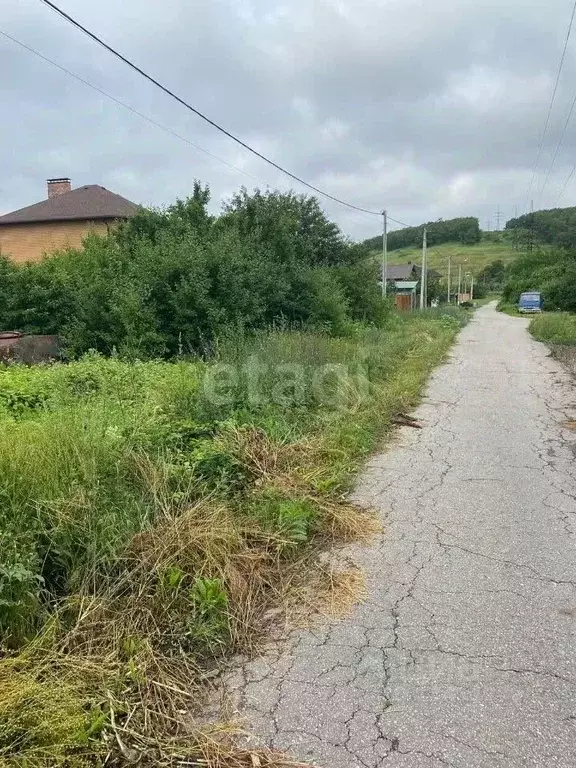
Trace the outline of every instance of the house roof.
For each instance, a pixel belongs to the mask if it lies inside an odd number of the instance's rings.
[[[395,287],[397,291],[415,291],[419,281],[396,281]]]
[[[437,279],[441,277],[441,274],[435,270],[429,268],[427,271],[428,279]],[[415,264],[414,267],[417,276],[420,277],[422,269],[419,265]]]
[[[395,281],[400,280],[407,280],[412,276],[415,264],[406,264],[404,265],[387,265],[387,280],[391,280]]]
[[[409,264],[393,265],[388,265],[387,270],[387,280],[390,281],[409,280],[416,277],[420,280],[421,270],[421,266],[414,263],[407,263]],[[442,276],[438,272],[432,269],[428,269],[427,272],[429,279],[436,279]]]
[[[133,215],[139,210],[139,206],[99,185],[87,185],[72,190],[63,194],[56,195],[40,202],[6,214],[0,217],[0,225],[9,224],[47,222],[51,221],[120,219],[127,218]]]

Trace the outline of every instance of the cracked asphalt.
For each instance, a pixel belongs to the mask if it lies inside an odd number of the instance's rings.
[[[492,305],[481,308],[462,333],[449,362],[436,371],[416,415],[424,429],[403,428],[386,452],[371,459],[358,481],[354,501],[382,512],[385,529],[373,546],[347,548],[346,552],[366,571],[370,597],[343,620],[292,633],[282,646],[274,646],[230,675],[226,685],[249,729],[265,744],[324,768],[440,768],[574,768],[576,764],[576,434],[562,427],[562,422],[576,417],[576,390],[569,376],[526,331],[527,321],[498,314]]]

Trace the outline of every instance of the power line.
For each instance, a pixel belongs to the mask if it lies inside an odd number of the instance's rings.
[[[539,194],[539,200],[541,200],[544,191],[546,187],[552,171],[558,152],[566,134],[567,128],[573,113],[576,106],[576,95],[573,100],[564,125],[563,130],[555,149],[550,166],[547,173],[544,183]]]
[[[559,202],[565,191],[574,174],[576,171],[576,163],[572,168],[557,198],[557,203]]]
[[[534,182],[544,143],[549,124],[553,106],[563,66],[571,33],[576,12],[576,0],[573,6],[568,28],[563,50],[560,60],[555,82],[546,119],[539,146],[531,180],[526,195],[526,206],[528,201]]]
[[[229,162],[164,125],[99,87],[55,61],[49,58],[33,48],[0,29],[0,34],[6,38],[34,55],[40,59],[65,73],[79,82],[85,85],[161,130],[232,169],[244,175],[263,186],[270,187],[268,183]],[[411,226],[388,216],[389,220],[406,227]],[[363,210],[358,212],[364,214]],[[369,213],[373,215],[374,211]]]
[[[255,149],[238,137],[220,125],[165,86],[99,37],[55,4],[49,0],[40,0],[47,6],[75,27],[81,31],[151,83],[220,132],[262,160],[299,183],[319,194],[339,204],[354,210],[373,215],[381,216],[382,212],[372,211],[350,203],[336,197],[307,182],[278,164]],[[389,217],[395,223],[403,224]]]
[[[87,86],[158,128],[212,158],[217,160],[232,169],[240,173],[265,186],[270,186],[256,177],[229,162],[158,122],[152,118],[132,107],[121,100],[49,58],[0,29],[0,34],[29,52]]]
[[[247,172],[190,140],[133,107],[70,70],[14,37],[0,29],[0,34],[9,40],[46,62],[102,95],[175,138],[182,141],[195,149],[220,162],[232,169],[242,174],[263,186],[271,188],[269,184]],[[368,219],[367,215],[360,212],[355,213]]]
[[[392,221],[397,224],[398,224],[403,227],[408,228],[415,228],[411,225],[393,218],[392,217],[388,215],[388,217],[387,215],[388,221]]]

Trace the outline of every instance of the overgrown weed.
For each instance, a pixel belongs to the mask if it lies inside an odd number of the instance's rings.
[[[368,539],[381,530],[377,518],[345,501],[356,468],[390,426],[392,417],[414,406],[428,374],[446,353],[461,323],[457,317],[424,315],[392,319],[385,330],[355,328],[345,339],[303,331],[273,331],[222,343],[215,362],[131,363],[91,355],[77,363],[32,369],[17,367],[0,371],[1,410],[0,471],[2,562],[0,573],[0,627],[6,648],[0,666],[0,759],[6,766],[71,766],[124,763],[219,766],[289,766],[277,755],[237,750],[234,745],[235,726],[211,729],[194,717],[203,709],[205,687],[230,654],[250,652],[285,614],[296,616],[300,605],[338,615],[363,594],[362,576],[353,569],[335,571],[318,567],[318,553],[338,543]],[[215,400],[205,382],[217,364],[233,374]],[[331,366],[322,373],[327,391],[318,386],[318,367]],[[284,386],[288,370],[293,373],[292,386]],[[254,361],[261,372],[254,388]]]

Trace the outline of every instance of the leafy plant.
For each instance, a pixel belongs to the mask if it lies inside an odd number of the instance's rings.
[[[314,506],[311,501],[304,499],[295,499],[287,498],[274,489],[263,493],[257,499],[252,502],[251,513],[275,535],[277,548],[283,552],[292,551],[300,546],[309,542],[313,526],[316,520],[316,514]]]
[[[310,502],[297,500],[288,500],[280,502],[277,509],[275,522],[277,527],[278,534],[286,539],[291,544],[296,545],[308,542],[310,533],[310,528],[314,518],[314,509]]]
[[[22,416],[29,412],[43,408],[46,404],[47,400],[47,396],[41,392],[0,389],[0,407],[4,407],[12,416]]]
[[[21,562],[15,562],[11,564],[0,564],[0,630],[16,632],[23,624],[33,624],[30,620],[34,615],[37,608],[41,589],[43,582],[42,577]]]
[[[187,633],[190,638],[206,647],[212,652],[219,646],[223,646],[229,636],[228,598],[220,580],[217,578],[197,577],[190,591],[190,596],[193,606],[193,615],[187,624]]]
[[[166,571],[164,575],[164,585],[167,590],[172,593],[177,593],[182,583],[186,576],[185,572],[177,566],[171,565]]]
[[[232,489],[241,487],[246,479],[246,472],[239,459],[230,452],[226,450],[224,446],[211,440],[199,441],[189,455],[190,471],[195,478],[201,481],[209,488],[221,488]]]

